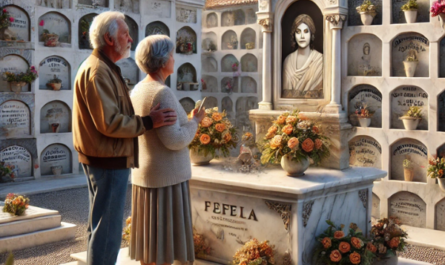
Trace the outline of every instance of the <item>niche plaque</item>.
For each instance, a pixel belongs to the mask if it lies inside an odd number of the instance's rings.
[[[158,34],[170,36],[170,31],[168,27],[164,23],[159,21],[155,21],[147,25],[146,29],[145,34],[146,37],[152,35],[158,35]]]
[[[417,227],[422,228],[426,228],[426,203],[417,195],[406,191],[402,191],[395,194],[389,198],[388,216],[395,216],[399,218],[401,222],[405,225]]]
[[[40,45],[52,48],[53,47],[71,47],[71,28],[69,20],[61,14],[56,12],[49,12],[40,17],[38,27],[38,33]]]
[[[417,106],[422,107],[422,118],[419,123],[417,129],[424,130],[428,130],[428,94],[422,89],[418,87],[414,86],[405,86],[395,89],[391,94],[391,128],[400,129],[404,129],[403,121],[399,119],[407,112],[411,106]]]
[[[381,168],[381,157],[382,149],[380,144],[376,140],[371,137],[365,136],[356,136],[349,142],[350,164],[352,166]]]
[[[54,175],[53,169],[58,167],[62,167],[62,174],[67,174],[72,172],[71,165],[71,152],[65,145],[59,144],[52,144],[43,150],[41,155],[40,162],[40,167],[42,176],[47,175]]]
[[[71,90],[70,84],[71,86],[70,77],[71,73],[70,72],[70,66],[68,62],[64,59],[60,57],[55,56],[51,56],[43,60],[39,65],[39,89],[46,90],[53,90],[51,83],[56,81],[55,79],[61,79],[56,82],[61,81],[61,85],[60,90]]]
[[[71,112],[68,106],[64,103],[60,101],[54,101],[47,104],[41,109],[40,124],[40,133],[62,133],[71,131]]]
[[[32,176],[32,157],[29,151],[25,148],[17,145],[13,145],[6,148],[0,151],[0,161],[4,162],[7,164],[15,166],[14,172],[16,179],[24,178]]]
[[[13,35],[9,37],[15,37],[17,41],[26,41],[26,42],[30,41],[30,23],[29,18],[25,11],[21,9],[14,6],[8,6],[4,8],[10,13],[10,16],[14,18],[14,22],[11,22],[5,33],[10,33],[8,34]]]
[[[398,141],[391,146],[391,159],[390,163],[391,167],[390,172],[390,180],[405,180],[405,172],[403,164],[405,159],[409,160],[411,163],[412,172],[414,175],[413,181],[420,182],[426,182],[427,173],[426,169],[428,165],[428,151],[425,145],[419,141],[414,139],[410,139],[406,138]]]
[[[186,113],[189,114],[195,107],[195,103],[191,98],[187,97],[185,98],[184,98],[179,101],[183,108]]]
[[[413,76],[416,77],[429,77],[429,40],[421,34],[413,33],[405,33],[399,35],[393,39],[392,44],[391,57],[391,76],[397,76],[406,77],[408,76],[407,72],[410,67],[404,66],[408,63],[413,63],[417,62]],[[410,62],[410,60],[414,60],[414,62]]]
[[[9,100],[0,105],[0,130],[1,136],[6,137],[16,137],[27,136],[31,135],[31,124],[30,111],[27,105],[21,101],[15,100]]]
[[[241,71],[244,72],[258,72],[258,64],[257,59],[254,55],[250,54],[245,54],[241,59]]]

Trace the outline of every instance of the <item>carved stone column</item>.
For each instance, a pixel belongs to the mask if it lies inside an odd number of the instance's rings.
[[[269,12],[257,12],[258,22],[262,27],[263,41],[263,50],[262,85],[262,100],[259,104],[259,109],[272,110],[272,40],[273,18],[273,14]],[[262,4],[267,1],[263,1],[259,4]]]
[[[330,28],[332,32],[332,54],[331,75],[331,100],[327,107],[327,111],[338,113],[342,111],[341,98],[341,80],[342,76],[341,69],[341,32],[343,25],[344,21],[346,20],[346,16],[341,14],[332,14],[326,16],[326,20],[330,22]]]

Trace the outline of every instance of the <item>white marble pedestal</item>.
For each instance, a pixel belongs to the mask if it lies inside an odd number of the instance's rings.
[[[311,265],[312,250],[316,243],[315,237],[328,227],[325,220],[330,219],[339,225],[345,223],[345,234],[351,222],[356,223],[366,234],[370,230],[371,204],[373,181],[385,176],[386,172],[372,168],[350,168],[342,171],[310,168],[304,177],[298,178],[288,177],[280,167],[273,167],[258,175],[224,171],[222,162],[213,161],[207,166],[192,166],[193,177],[190,182],[193,224],[197,232],[205,236],[213,251],[204,259],[224,264],[230,261],[235,253],[244,243],[252,238],[256,238],[260,241],[269,240],[271,245],[275,245],[276,264],[283,264],[284,255],[289,255],[295,265]]]

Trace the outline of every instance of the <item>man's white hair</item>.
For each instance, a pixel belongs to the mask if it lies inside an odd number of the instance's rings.
[[[118,20],[120,19],[125,20],[125,16],[123,13],[115,11],[108,11],[100,14],[95,17],[94,18],[89,30],[89,37],[93,48],[96,49],[101,48],[107,44],[104,39],[104,35],[108,32],[110,36],[116,39],[118,30]]]

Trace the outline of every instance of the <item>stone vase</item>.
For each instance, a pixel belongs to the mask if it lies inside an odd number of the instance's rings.
[[[51,123],[50,126],[52,132],[54,133],[58,133],[60,128],[60,123]]]
[[[416,130],[421,119],[412,117],[407,117],[405,116],[400,118],[404,124],[405,130]]]
[[[417,16],[418,11],[416,10],[410,10],[408,11],[404,11],[404,12],[406,23],[411,24],[416,22]]]
[[[414,169],[412,168],[404,168],[404,177],[405,181],[409,181],[409,182],[413,181],[414,177]]]
[[[396,256],[391,256],[384,259],[374,261],[373,264],[374,265],[397,265],[398,263],[398,256],[394,255]]]
[[[444,23],[445,19],[445,13],[441,13],[437,16],[439,17],[440,24],[443,30],[444,28],[445,30],[445,21]]]
[[[418,62],[416,61],[403,61],[406,75],[406,77],[414,77]]]
[[[47,86],[51,88],[55,91],[59,91],[61,89],[62,83],[47,83]]]
[[[52,165],[51,170],[54,176],[61,176],[63,167],[61,166],[53,166]]]
[[[370,12],[360,12],[360,17],[363,24],[364,25],[371,25],[373,20],[375,16],[376,15]]]
[[[371,118],[363,118],[359,117],[358,119],[361,127],[362,127],[366,128],[370,126],[371,122]]]
[[[211,153],[209,153],[206,155],[204,155],[204,151],[198,152],[198,150],[194,148],[192,149],[190,149],[190,159],[193,164],[198,165],[205,165],[209,164],[213,157]]]
[[[281,160],[281,165],[284,171],[288,172],[288,176],[295,177],[299,177],[304,175],[304,173],[308,168],[310,163],[308,158],[303,159],[297,162],[292,160],[288,155],[284,155]]]
[[[10,88],[11,92],[13,92],[17,94],[21,92],[23,86],[24,87],[27,83],[25,82],[18,82],[12,81],[14,82],[10,82]]]
[[[439,185],[440,189],[445,192],[445,178],[437,178]]]

